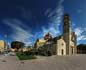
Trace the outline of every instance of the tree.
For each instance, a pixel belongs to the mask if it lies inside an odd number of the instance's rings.
[[[81,44],[77,46],[77,48],[78,52],[76,53],[86,54],[86,44]]]
[[[26,45],[22,42],[16,41],[13,41],[11,44],[11,48],[16,49],[17,49],[17,52],[20,48],[21,49]]]

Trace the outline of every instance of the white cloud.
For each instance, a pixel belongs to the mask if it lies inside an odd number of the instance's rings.
[[[61,32],[59,28],[59,25],[55,24],[52,24],[48,27],[50,28],[46,28],[44,27],[42,28],[42,32],[43,36],[49,32],[53,37],[54,37],[60,34]]]
[[[59,27],[60,26],[62,15],[63,17],[64,7],[63,8],[62,4],[64,1],[65,0],[60,0],[57,5],[57,7],[52,11],[49,7],[44,14],[44,15],[48,15],[47,16],[51,22],[52,23],[50,23],[48,28],[44,27],[43,26],[42,30],[40,34],[37,32],[36,36],[40,36],[38,35],[43,36],[47,33],[50,32],[53,36],[57,36],[57,35],[61,34],[61,31]],[[31,44],[32,43],[31,38],[32,36],[33,38],[33,36],[30,31],[29,31],[26,29],[24,28],[29,28],[27,26],[20,21],[16,19],[6,19],[4,20],[3,20],[5,24],[12,28],[14,30],[12,36],[14,40],[22,41],[26,43]],[[32,17],[32,13],[30,11],[23,8],[22,9],[22,13],[21,13],[23,17],[27,20],[31,19]],[[34,36],[35,38],[35,35]]]
[[[53,36],[57,36],[57,35],[61,34],[61,31],[59,27],[61,23],[62,20],[61,19],[64,13],[64,6],[63,8],[62,4],[64,1],[65,0],[60,0],[58,3],[57,7],[52,11],[50,11],[52,10],[48,8],[45,12],[45,16],[46,14],[48,18],[51,22],[49,25],[49,28],[47,28],[43,27],[42,29],[43,37],[46,33],[50,32]]]
[[[12,32],[12,36],[11,34],[13,40],[19,41],[23,42],[27,44],[32,44],[31,41],[31,37],[33,37],[33,36],[30,31],[27,30],[23,28],[23,26],[27,28],[27,26],[17,19],[5,19],[3,20],[4,24],[5,24],[12,28],[13,34]]]
[[[82,34],[84,30],[83,30],[80,28],[75,28],[75,30],[74,30],[77,36],[81,36],[81,34]]]
[[[49,9],[46,10],[47,13],[48,11],[47,16],[50,20],[51,21],[54,23],[59,24],[61,23],[61,19],[64,13],[64,8],[62,4],[64,1],[65,0],[60,0],[58,3],[57,7],[52,11]]]
[[[86,40],[86,36],[82,35],[78,37],[78,41],[82,40]]]
[[[79,44],[79,41],[84,40],[86,40],[86,33],[85,35],[86,29],[85,28],[77,27],[79,28],[75,28],[74,30],[77,36],[77,40]]]

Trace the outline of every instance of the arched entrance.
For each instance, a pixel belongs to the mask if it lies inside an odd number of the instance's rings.
[[[64,54],[64,50],[62,48],[61,53],[62,56]]]
[[[72,55],[74,53],[73,48],[72,46]]]

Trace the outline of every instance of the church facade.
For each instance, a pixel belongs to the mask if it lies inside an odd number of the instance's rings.
[[[58,50],[57,48],[57,54],[60,55],[71,55],[76,53],[77,52],[76,41],[77,43],[76,39],[77,37],[75,33],[76,32],[72,32],[71,27],[71,21],[69,15],[65,14],[67,15],[64,15],[63,22],[63,34],[61,38],[62,39],[57,40],[57,46]]]
[[[37,39],[37,40],[34,47],[37,51],[38,49],[38,52],[46,55],[72,55],[77,53],[77,45],[76,47],[77,41],[76,42],[77,38],[77,37],[75,33],[76,32],[72,32],[71,27],[71,23],[70,16],[67,14],[65,14],[63,18],[63,31],[62,35],[58,36],[53,38],[51,34],[49,33],[46,34],[43,39]]]

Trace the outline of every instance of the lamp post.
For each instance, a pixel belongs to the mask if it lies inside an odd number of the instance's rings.
[[[5,47],[6,53],[8,53],[8,34],[5,34],[5,40],[6,38],[5,43],[6,44]]]

